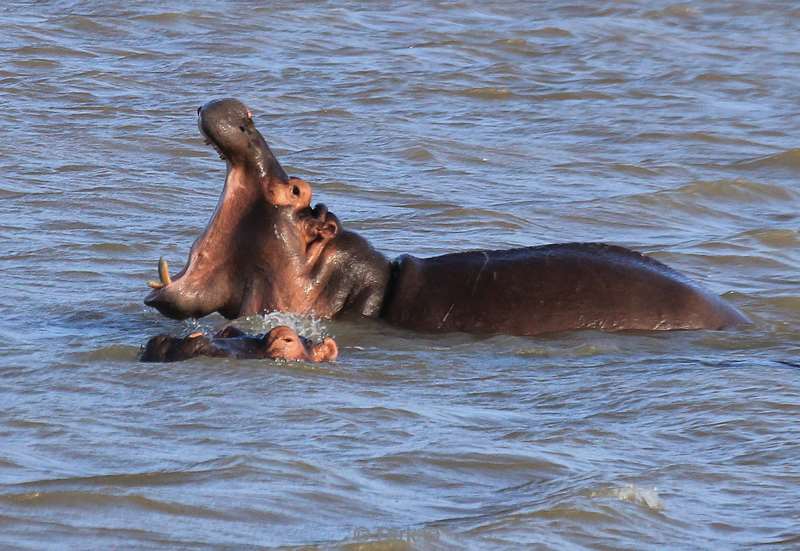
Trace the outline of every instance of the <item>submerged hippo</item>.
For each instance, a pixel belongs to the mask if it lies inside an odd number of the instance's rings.
[[[161,335],[151,338],[146,345],[141,355],[141,360],[147,362],[169,362],[180,361],[199,356],[226,357],[245,359],[285,359],[283,360],[322,362],[335,360],[338,355],[338,349],[334,340],[329,337],[324,338],[322,342],[314,344],[308,339],[299,335],[292,329],[286,326],[275,327],[262,337],[248,336],[238,329],[228,326],[210,339],[201,333],[195,333],[183,338]]]
[[[309,183],[288,177],[255,127],[249,110],[237,99],[212,100],[198,110],[200,131],[227,162],[226,183],[217,207],[204,233],[193,245],[185,268],[171,279],[165,265],[161,265],[162,280],[144,301],[172,318],[199,317],[217,311],[229,318],[275,310],[332,318],[346,311],[381,319],[408,329],[435,332],[455,331],[528,335],[576,329],[631,330],[721,329],[748,321],[745,316],[731,305],[660,262],[624,248],[596,243],[572,243],[505,250],[464,252],[423,259],[405,255],[392,262],[371,247],[363,237],[344,229],[338,219],[322,205],[310,207],[311,191]]]

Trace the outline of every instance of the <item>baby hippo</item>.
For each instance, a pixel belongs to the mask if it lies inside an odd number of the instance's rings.
[[[240,330],[230,326],[217,333],[212,339],[200,333],[195,333],[183,338],[171,337],[167,335],[161,335],[151,338],[146,345],[141,357],[143,362],[169,362],[180,361],[199,356],[224,357],[247,359],[258,359],[263,358],[319,362],[335,360],[338,354],[338,348],[333,338],[327,337],[321,342],[314,345],[309,339],[298,335],[293,329],[286,326],[275,327],[262,337],[249,336]]]

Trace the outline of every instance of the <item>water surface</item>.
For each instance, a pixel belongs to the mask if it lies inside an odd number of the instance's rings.
[[[0,369],[0,543],[5,548],[218,548],[315,546],[372,549],[790,548],[800,546],[800,285],[800,110],[798,106],[800,11],[794,2],[545,2],[513,6],[505,2],[352,3],[140,2],[124,7],[92,2],[5,3],[0,9]],[[225,322],[215,315],[193,324],[167,320],[141,304],[161,254],[179,267],[213,211],[224,177],[224,166],[200,137],[193,118],[199,104],[226,95],[245,100],[287,171],[313,182],[317,199],[389,256],[575,241],[604,241],[639,249],[683,271],[748,312],[755,324],[742,331],[657,334],[576,333],[537,338],[416,335],[375,322],[294,320],[308,335],[333,334],[341,345],[340,361],[327,365],[200,359],[166,366],[137,363],[138,347],[154,334],[212,330]],[[262,332],[282,318],[270,316],[240,322]]]

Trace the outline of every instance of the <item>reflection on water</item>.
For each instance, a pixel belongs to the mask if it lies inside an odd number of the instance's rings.
[[[620,548],[797,546],[797,531],[800,302],[797,80],[799,12],[793,2],[702,3],[628,2],[518,4],[457,2],[336,6],[250,3],[104,6],[65,1],[49,5],[18,3],[1,6],[0,128],[5,139],[0,164],[0,372],[3,376],[0,467],[0,540],[6,548],[50,546],[216,548],[221,546],[340,545],[352,548]],[[166,366],[136,362],[139,345],[156,332],[212,331],[225,321],[216,316],[185,324],[164,319],[141,304],[161,254],[179,265],[209,217],[221,188],[225,170],[193,125],[196,106],[222,95],[245,100],[288,171],[314,183],[316,198],[389,255],[517,246],[563,241],[608,241],[642,250],[690,275],[743,308],[756,323],[731,333],[619,334],[578,333],[539,338],[416,335],[372,321],[288,320],[309,335],[335,334],[341,360],[329,365],[200,359]],[[280,320],[274,316],[237,321],[250,331],[263,331]]]

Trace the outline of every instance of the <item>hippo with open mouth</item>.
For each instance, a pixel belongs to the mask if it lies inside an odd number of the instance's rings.
[[[353,310],[366,316],[378,315],[389,276],[389,262],[357,234],[340,231],[339,220],[322,205],[310,208],[312,190],[305,181],[287,175],[254,125],[248,108],[234,99],[209,102],[198,110],[198,124],[201,132],[227,162],[227,173],[224,188],[216,209],[204,232],[192,246],[186,266],[176,276],[170,276],[166,262],[159,262],[160,282],[150,282],[154,290],[144,299],[146,304],[173,318],[201,317],[216,311],[229,318],[268,311],[281,311],[330,317],[343,310]]]
[[[288,177],[255,127],[249,110],[236,99],[212,100],[198,110],[200,131],[228,163],[225,185],[217,207],[204,233],[192,246],[186,266],[172,278],[165,263],[159,263],[160,280],[144,302],[172,318],[200,317],[216,311],[229,318],[275,310],[331,318],[345,312],[380,318],[404,328],[432,332],[502,333],[528,335],[579,329],[634,330],[721,329],[749,321],[738,309],[664,264],[636,252],[620,247],[596,243],[571,243],[495,251],[470,251],[423,259],[405,255],[391,262],[359,235],[342,228],[341,222],[323,205],[310,208],[312,192],[308,182]]]

